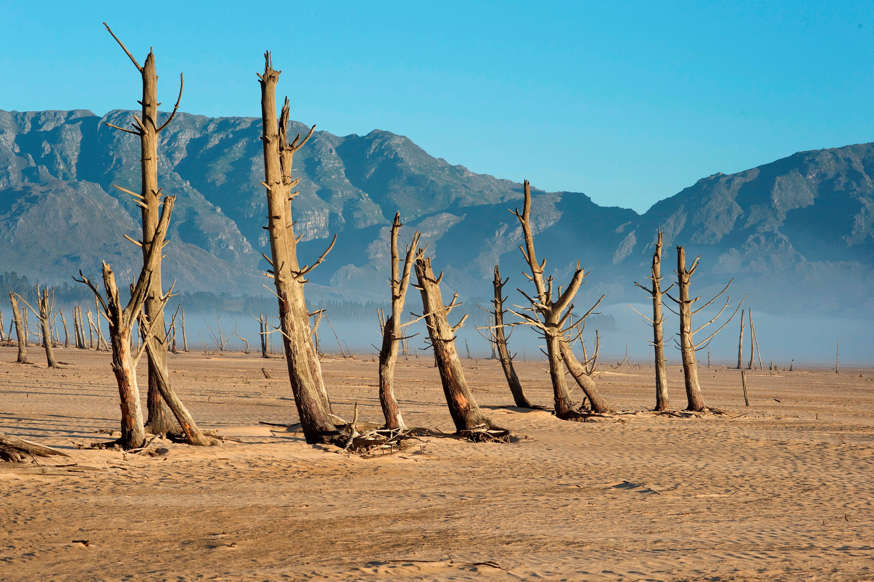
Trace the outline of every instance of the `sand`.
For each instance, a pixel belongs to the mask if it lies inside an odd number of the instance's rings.
[[[536,579],[551,580],[802,579],[874,580],[874,370],[748,372],[752,406],[745,408],[736,369],[701,368],[705,400],[725,415],[662,417],[646,411],[655,399],[650,365],[603,366],[598,384],[621,414],[585,423],[560,422],[547,412],[515,410],[497,361],[465,360],[467,377],[479,402],[495,422],[512,430],[518,439],[509,444],[474,444],[449,438],[426,437],[398,454],[368,459],[305,443],[300,434],[260,423],[296,422],[282,358],[263,360],[253,355],[189,353],[171,356],[172,381],[202,426],[234,440],[210,449],[155,442],[150,455],[89,448],[119,429],[117,395],[106,353],[60,350],[59,359],[71,364],[60,370],[45,369],[37,349],[29,353],[37,365],[16,365],[14,348],[0,348],[0,431],[64,450],[71,457],[24,465],[0,464],[0,580],[137,580]],[[397,391],[407,423],[452,431],[435,369],[425,357],[399,362]],[[363,420],[380,421],[374,358],[326,359],[323,366],[337,413],[349,419],[357,401]],[[521,362],[518,369],[530,399],[548,406],[551,394],[545,362]],[[683,408],[682,377],[678,366],[669,367],[672,406]]]

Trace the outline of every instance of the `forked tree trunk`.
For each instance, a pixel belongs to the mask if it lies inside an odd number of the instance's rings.
[[[403,267],[401,267],[398,246],[398,237],[401,226],[400,213],[396,212],[391,229],[390,241],[391,278],[390,283],[392,314],[384,321],[382,330],[383,340],[379,355],[379,398],[385,421],[385,427],[389,429],[406,429],[394,391],[394,374],[399,348],[399,344],[402,340],[402,317],[415,251],[418,246],[420,235],[416,232],[406,251]]]
[[[289,119],[289,106],[287,98],[283,107],[281,118],[277,119],[275,92],[280,72],[273,69],[269,51],[265,56],[265,70],[259,77],[261,88],[262,132],[265,173],[265,186],[268,204],[268,224],[274,280],[278,301],[280,326],[290,382],[302,428],[307,442],[314,443],[332,439],[337,430],[331,419],[331,409],[324,383],[319,359],[312,342],[304,291],[305,275],[322,261],[328,250],[313,264],[301,269],[297,255],[297,239],[294,234],[291,202],[293,195],[291,189],[298,182],[292,179],[293,154],[305,144],[315,127],[310,130],[309,136],[300,141],[300,136],[289,143],[287,139],[287,127]]]
[[[507,344],[507,340],[504,327],[504,299],[502,292],[503,287],[509,279],[502,280],[498,265],[495,265],[493,283],[493,315],[494,329],[491,342],[503,369],[509,388],[513,397],[515,406],[522,408],[533,408],[532,404],[528,401],[514,367],[512,359]]]
[[[161,192],[158,186],[158,135],[172,120],[178,108],[182,92],[182,78],[181,74],[179,96],[170,117],[163,124],[158,125],[157,77],[154,54],[151,48],[142,67],[120,40],[104,22],[106,29],[125,52],[139,72],[142,80],[141,118],[134,117],[134,130],[122,130],[139,136],[141,150],[141,186],[139,194],[132,193],[141,205],[142,239],[141,244],[144,263],[153,242],[161,210]],[[174,425],[162,402],[161,393],[170,386],[158,387],[159,381],[169,381],[167,370],[167,346],[164,338],[155,334],[155,344],[148,354],[148,391],[147,398],[148,410],[147,429],[156,434],[164,434],[173,430]],[[160,254],[151,276],[144,310],[154,330],[164,331],[165,325],[161,299],[163,295]]]
[[[426,258],[420,249],[417,254],[415,264],[418,285],[422,298],[425,320],[448,407],[458,432],[470,431],[492,426],[489,420],[480,410],[468,387],[455,343],[455,332],[464,321],[465,317],[454,327],[449,324],[447,316],[455,304],[455,298],[448,306],[444,306],[438,278],[434,276],[430,258]]]
[[[705,407],[698,377],[697,363],[695,353],[695,346],[692,333],[692,311],[690,295],[690,280],[694,268],[686,270],[685,251],[683,247],[677,246],[677,272],[678,278],[680,321],[680,342],[687,400],[687,410],[694,411],[703,411]]]
[[[20,309],[14,293],[10,292],[9,294],[18,346],[17,363],[28,363],[26,355],[26,349],[25,332],[22,321]]]
[[[597,389],[597,387],[591,376],[591,372],[576,358],[566,338],[562,338],[560,342],[560,352],[563,359],[568,370],[588,399],[592,411],[598,413],[605,413],[610,411],[609,406],[604,398]]]

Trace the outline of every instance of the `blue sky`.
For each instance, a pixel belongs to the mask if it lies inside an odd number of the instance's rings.
[[[365,133],[376,127],[407,135],[430,153],[474,170],[516,180],[528,177],[540,189],[584,191],[600,204],[625,206],[641,211],[708,174],[743,170],[803,150],[874,141],[874,2],[452,2],[153,2],[147,12],[132,2],[0,2],[4,33],[0,39],[0,109],[28,110],[86,108],[96,112],[136,107],[140,78],[100,24],[105,19],[140,60],[152,45],[156,50],[161,100],[173,103],[180,70],[187,81],[181,109],[207,115],[259,115],[259,89],[255,74],[263,66],[262,52],[271,48],[275,66],[283,70],[279,91],[292,97],[293,117],[337,134]]]

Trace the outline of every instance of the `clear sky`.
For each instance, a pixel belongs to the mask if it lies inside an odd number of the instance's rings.
[[[337,134],[365,133],[376,127],[406,135],[432,154],[481,172],[515,180],[527,177],[540,189],[584,191],[598,203],[644,209],[708,174],[743,170],[799,151],[874,140],[874,2],[562,2],[536,1],[276,2],[14,2],[0,0],[0,109],[28,110],[86,108],[101,114],[113,108],[136,108],[140,81],[135,70],[100,24],[106,19],[140,61],[154,45],[158,63],[160,97],[166,106],[173,103],[180,70],[186,78],[182,110],[209,115],[259,115],[259,89],[255,75],[263,66],[262,51],[272,49],[276,68],[284,70],[278,90],[291,96],[293,117]]]

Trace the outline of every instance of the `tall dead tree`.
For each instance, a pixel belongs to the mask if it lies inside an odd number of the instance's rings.
[[[490,421],[480,410],[468,387],[455,343],[456,337],[455,333],[468,318],[466,313],[454,327],[448,321],[448,317],[452,310],[459,305],[457,293],[448,305],[444,305],[439,284],[442,278],[442,273],[435,278],[430,258],[425,257],[423,249],[419,249],[416,254],[415,267],[418,285],[423,304],[423,313],[448,407],[458,433],[469,438],[478,439],[478,435],[494,428]]]
[[[9,294],[18,346],[17,363],[28,363],[26,355],[26,345],[25,334],[20,310],[15,292],[10,292]]]
[[[290,143],[287,136],[290,108],[287,97],[277,119],[275,91],[281,71],[274,70],[269,50],[265,55],[264,73],[258,75],[261,88],[262,129],[265,175],[264,185],[266,192],[268,205],[268,225],[271,253],[270,261],[278,302],[280,327],[290,382],[302,428],[307,442],[314,443],[333,439],[336,429],[331,417],[331,407],[322,375],[321,365],[312,341],[304,291],[306,275],[321,263],[333,247],[337,235],[318,259],[310,265],[300,266],[297,254],[298,239],[295,235],[292,214],[292,199],[299,193],[291,191],[300,180],[292,178],[293,154],[306,144],[316,128],[311,127],[307,136],[301,139],[300,133]]]
[[[64,348],[69,348],[69,336],[67,324],[62,308],[58,309],[61,321],[63,326],[64,334]]]
[[[263,313],[259,315],[259,334],[261,349],[261,358],[268,358],[268,320]]]
[[[152,245],[160,214],[162,192],[158,186],[158,136],[174,118],[180,104],[183,87],[183,78],[180,73],[180,85],[177,100],[169,117],[159,125],[158,120],[157,77],[154,53],[151,49],[141,66],[123,43],[104,22],[107,31],[122,49],[141,75],[142,81],[141,117],[133,116],[132,129],[124,128],[105,122],[108,126],[139,137],[141,149],[141,187],[139,193],[123,188],[118,189],[134,197],[141,209],[142,227],[142,241],[136,241],[128,237],[130,241],[142,248],[144,264]],[[173,429],[173,423],[162,403],[161,393],[170,386],[159,386],[162,377],[166,382],[169,377],[167,370],[167,345],[161,338],[164,334],[153,333],[156,342],[148,352],[148,409],[147,428],[154,433],[167,433]],[[157,254],[157,262],[151,275],[145,305],[145,313],[158,331],[163,332],[165,327],[163,306],[160,300],[163,295],[162,286],[161,253]]]
[[[677,282],[679,299],[665,293],[670,299],[678,305],[679,311],[674,311],[680,318],[679,341],[677,345],[681,351],[687,400],[687,411],[704,411],[705,407],[698,376],[696,352],[707,347],[713,339],[733,318],[737,314],[743,300],[739,302],[733,313],[713,332],[700,342],[696,342],[695,335],[702,331],[717,321],[729,306],[731,297],[726,296],[726,300],[714,317],[697,328],[693,328],[692,317],[711,305],[727,291],[731,284],[731,280],[715,295],[695,309],[691,306],[699,301],[700,297],[691,298],[690,291],[691,279],[697,269],[701,257],[696,257],[690,267],[686,268],[685,249],[681,246],[677,246]]]
[[[150,320],[143,309],[151,287],[150,280],[154,273],[153,269],[160,263],[160,257],[175,198],[167,195],[163,201],[153,240],[155,244],[150,249],[136,282],[132,287],[130,299],[123,308],[114,275],[108,263],[103,263],[103,277],[105,298],[91,281],[81,272],[78,281],[88,286],[94,294],[109,323],[112,352],[112,366],[119,389],[122,419],[122,434],[119,444],[126,449],[141,447],[145,442],[146,430],[143,421],[136,371],[137,362],[144,353],[154,352],[167,338],[162,338],[154,331],[159,322]],[[188,411],[174,392],[170,389],[166,378],[160,378],[161,397],[166,401],[179,424],[185,437],[191,445],[213,445],[215,441],[202,433]],[[144,340],[141,347],[134,353],[132,347],[133,326],[138,320]],[[172,289],[159,298],[161,311],[171,296]],[[164,369],[158,368],[157,373],[163,377]]]
[[[573,300],[583,281],[585,273],[578,263],[566,290],[562,292],[561,287],[554,291],[552,277],[544,278],[545,259],[539,263],[535,252],[533,230],[531,222],[531,195],[529,182],[525,179],[523,209],[522,214],[517,209],[513,211],[522,228],[524,243],[520,248],[523,256],[530,269],[530,273],[522,273],[535,285],[535,294],[531,296],[519,290],[531,304],[526,313],[509,310],[521,319],[521,323],[535,327],[545,339],[552,383],[554,392],[555,415],[563,419],[579,418],[582,414],[574,406],[568,391],[563,366],[562,344],[568,342],[567,333],[578,329],[587,316],[592,313],[594,307],[578,319],[573,320]],[[587,376],[587,381],[577,380],[595,412],[606,412],[609,408],[591,378]],[[571,361],[565,365],[576,368],[578,363],[566,346],[565,351]]]
[[[503,296],[503,288],[509,280],[509,277],[502,280],[498,265],[495,265],[493,283],[492,317],[493,325],[489,330],[488,338],[500,362],[516,406],[522,408],[534,408],[525,395],[520,381],[513,365],[513,359],[508,348],[509,335],[505,333],[504,315],[506,311],[504,304],[507,298]]]
[[[386,424],[385,429],[406,429],[394,391],[394,372],[400,343],[403,339],[402,328],[406,325],[402,323],[403,311],[411,272],[421,233],[416,232],[406,250],[403,267],[399,264],[398,237],[401,226],[400,213],[396,212],[391,229],[390,237],[391,271],[390,289],[391,293],[391,315],[383,322],[382,329],[383,340],[379,354],[379,397]]]
[[[635,281],[635,285],[645,291],[651,296],[653,314],[651,319],[643,315],[639,314],[653,326],[653,340],[656,392],[656,402],[654,410],[659,411],[666,411],[669,407],[669,399],[667,377],[667,369],[664,351],[663,314],[662,308],[663,298],[663,291],[661,287],[661,263],[663,244],[663,231],[659,228],[657,232],[656,248],[653,254],[650,277],[651,287],[647,287]],[[666,291],[671,290],[672,284]]]
[[[189,351],[189,347],[187,339],[186,329],[185,322],[185,316],[184,307],[180,307],[181,323],[181,327],[183,343],[183,349],[184,353]]]
[[[743,361],[743,343],[745,327],[745,310],[741,310],[740,324],[740,328],[738,342],[737,366],[736,367],[739,371],[743,366],[742,359]]]
[[[83,328],[81,312],[81,306],[77,305],[73,309],[73,317],[75,341],[77,349],[85,349],[84,331]]]

